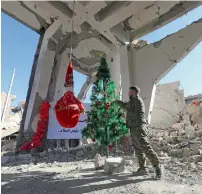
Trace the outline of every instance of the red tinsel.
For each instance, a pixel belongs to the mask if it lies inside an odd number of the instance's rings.
[[[31,142],[27,141],[20,147],[20,149],[21,151],[30,150],[33,148],[35,148],[40,147],[41,143],[41,139],[43,139],[45,135],[46,128],[49,116],[49,112],[50,104],[46,101],[42,102],[40,109],[39,115],[40,113],[40,118],[37,125],[37,131],[32,137],[32,138]]]

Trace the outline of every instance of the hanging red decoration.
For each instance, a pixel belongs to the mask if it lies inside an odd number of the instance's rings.
[[[192,103],[196,106],[199,106],[199,101],[196,100]]]
[[[26,141],[20,148],[21,151],[32,150],[30,149],[35,148],[40,147],[41,143],[41,141],[44,137],[45,136],[46,128],[49,116],[49,111],[50,105],[47,101],[43,101],[40,107],[39,115],[40,113],[40,118],[37,125],[37,129],[36,133],[32,136],[31,141],[32,142]]]
[[[76,126],[79,120],[80,114],[84,112],[84,108],[82,104],[73,94],[73,92],[69,91],[64,94],[64,95],[57,103],[55,106],[56,118],[60,125],[65,128],[72,128]]]
[[[112,150],[112,146],[110,144],[108,147],[109,152],[110,151]]]
[[[85,110],[83,104],[75,97],[73,92],[71,91],[67,91],[56,104],[54,108],[55,109],[56,117],[57,120],[62,127],[67,128],[73,128],[77,125],[81,113],[84,113]],[[66,73],[65,84],[64,86],[67,87],[65,88],[72,87],[72,89],[74,84],[73,79],[73,69],[72,62],[69,62],[69,65]]]

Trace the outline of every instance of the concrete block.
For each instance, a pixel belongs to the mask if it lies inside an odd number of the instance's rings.
[[[16,156],[16,160],[31,160],[32,158],[31,154],[21,154]]]
[[[183,157],[187,157],[191,156],[191,152],[192,153],[190,148],[184,148],[183,151]]]
[[[10,162],[10,157],[8,156],[2,156],[1,159],[1,165],[4,165]]]
[[[185,133],[187,137],[191,139],[195,137],[195,128],[193,126],[189,125],[190,126],[186,126],[185,129]]]
[[[178,149],[176,150],[171,150],[171,152],[169,153],[171,156],[181,158],[183,155],[183,150],[182,149]]]
[[[108,158],[105,160],[104,169],[105,173],[110,174],[112,174],[124,172],[124,160],[121,158]]]
[[[171,133],[170,131],[170,136],[173,137],[177,137],[177,131],[172,131]]]
[[[185,128],[184,127],[184,123],[176,123],[171,126],[172,128],[177,130]]]
[[[192,151],[193,156],[194,155],[197,155],[199,153],[200,143],[199,141],[199,143],[195,142],[197,143],[192,143],[191,142],[190,147]]]
[[[184,114],[183,117],[183,123],[187,125],[191,125],[189,114]]]
[[[97,153],[95,157],[95,161],[94,162],[95,168],[96,170],[104,168],[104,165],[105,161],[103,157],[101,157],[101,155]]]

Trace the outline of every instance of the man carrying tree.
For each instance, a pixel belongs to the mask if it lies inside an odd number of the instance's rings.
[[[147,175],[149,174],[146,165],[145,155],[146,155],[152,164],[155,170],[156,174],[156,179],[160,179],[162,175],[158,157],[150,145],[148,141],[147,132],[147,123],[145,117],[145,108],[144,103],[142,99],[139,95],[140,90],[138,87],[132,86],[129,89],[129,101],[127,102],[123,102],[119,100],[117,100],[114,102],[127,111],[126,122],[127,126],[130,130],[132,142],[135,149],[135,154],[138,159],[139,164],[139,168],[137,172],[133,172],[135,176]]]

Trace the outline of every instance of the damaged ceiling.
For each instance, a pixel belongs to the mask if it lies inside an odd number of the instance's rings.
[[[55,33],[54,38],[61,42],[59,50],[60,53],[64,52],[68,54],[70,50],[72,19],[74,15],[73,51],[74,66],[80,66],[80,67],[84,73],[89,74],[91,69],[96,67],[97,62],[99,61],[100,55],[107,55],[116,46],[121,46],[150,32],[157,29],[202,4],[201,2],[193,1],[188,2],[186,1],[76,1],[73,9],[74,1],[69,1],[2,1],[2,11],[40,34],[43,29],[47,29],[56,19],[60,20],[62,24],[62,28]]]

